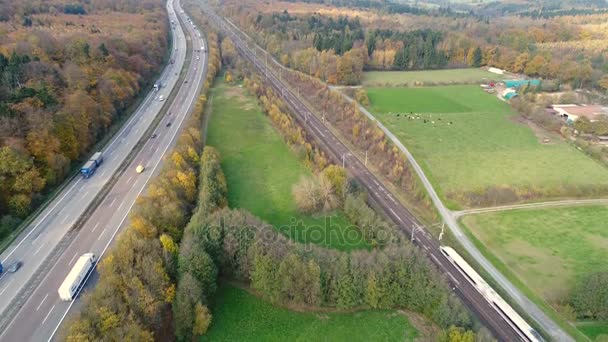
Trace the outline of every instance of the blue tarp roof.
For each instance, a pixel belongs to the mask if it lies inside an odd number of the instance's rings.
[[[541,81],[538,79],[523,80],[519,79],[521,80],[504,80],[504,82],[507,88],[519,88],[526,85],[537,86],[541,84]]]

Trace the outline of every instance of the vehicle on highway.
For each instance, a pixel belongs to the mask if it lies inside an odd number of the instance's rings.
[[[198,56],[195,57],[197,58],[195,59],[200,60],[200,57]]]
[[[161,88],[161,84],[162,83],[158,82],[154,84],[154,90],[157,91]]]
[[[136,168],[136,172],[138,173],[142,173],[145,169],[145,167],[144,166],[140,164],[140,166],[139,164]]]
[[[22,262],[18,261],[14,263],[7,268],[7,272],[12,273],[14,273],[18,271],[22,265]]]
[[[162,95],[159,96],[159,101],[164,101],[164,96]]]
[[[65,279],[59,288],[58,291],[60,298],[65,301],[69,301],[73,300],[75,296],[83,285],[86,278],[94,267],[96,261],[96,257],[94,253],[85,253],[77,260],[74,266]]]
[[[1,262],[0,264],[0,274],[4,273],[3,272],[3,267]]]
[[[187,78],[184,82],[184,83],[188,83],[188,82]]]
[[[157,136],[157,134],[155,133],[151,135],[151,138],[156,138]]]
[[[103,156],[101,152],[97,152],[81,167],[80,171],[84,178],[88,178],[92,176],[98,167],[102,164],[103,160]]]
[[[172,124],[173,123],[169,121],[168,123],[167,121],[166,127],[170,127]]]
[[[530,341],[539,342],[544,340],[540,334],[536,331],[499,295],[494,290],[453,248],[446,246],[441,246],[440,250],[446,257],[465,277],[490,304],[500,315],[517,333],[524,341]]]

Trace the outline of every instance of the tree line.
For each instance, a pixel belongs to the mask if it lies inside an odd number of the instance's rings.
[[[116,13],[96,2],[97,6],[86,12],[97,15],[96,20],[84,15],[77,17],[60,14],[50,15],[51,8],[46,3],[30,8],[25,5],[30,1],[14,3],[17,8],[24,6],[28,21],[17,15],[6,19],[11,22],[0,43],[0,155],[0,221],[0,240],[5,237],[44,200],[44,196],[64,180],[72,168],[90,155],[92,147],[110,131],[111,125],[121,119],[161,65],[168,49],[168,30],[166,13],[161,0],[147,1],[147,6],[138,7],[139,14]],[[114,26],[115,16],[130,20],[136,27]],[[79,27],[66,29],[67,22],[79,21]],[[100,33],[109,29],[113,33]]]
[[[207,167],[211,160],[209,151],[202,152],[202,120],[207,99],[202,94],[198,100],[194,111],[184,127],[175,146],[167,157],[159,175],[152,181],[145,194],[137,199],[127,227],[118,237],[116,244],[102,260],[98,266],[99,280],[94,289],[84,296],[83,306],[78,315],[68,323],[64,336],[67,341],[115,340],[124,341],[128,340],[147,341],[173,339],[172,306],[179,306],[189,295],[196,296],[200,295],[199,291],[191,291],[194,281],[190,275],[186,281],[179,281],[181,272],[199,276],[198,267],[187,262],[187,257],[180,254],[180,244],[186,246],[189,242],[184,230],[197,203],[199,183],[204,183]],[[209,56],[208,73],[201,93],[206,94],[219,70],[220,62],[217,34],[206,29]],[[208,309],[202,303],[193,308],[193,317],[197,317],[195,333],[203,331],[210,318]]]
[[[297,71],[283,69],[282,76],[291,86],[296,87],[303,98],[315,98],[314,102],[309,104],[319,113],[324,113],[325,120],[340,132],[343,137],[363,154],[368,154],[368,163],[378,169],[383,176],[397,187],[407,193],[410,201],[410,208],[432,220],[432,204],[425,191],[418,182],[416,173],[411,169],[406,158],[394,144],[390,141],[379,127],[360,111],[358,103],[354,102],[349,102],[339,93],[330,89],[327,85],[317,79]]]
[[[321,26],[329,27],[329,19],[334,15],[303,11],[298,11],[298,15],[291,15],[284,10],[281,16],[290,17],[288,21],[280,22],[265,18],[274,18],[278,13],[250,14],[259,5],[245,0],[249,6],[224,6],[226,13],[234,18],[245,31],[285,65],[333,84],[358,84],[361,70],[413,70],[489,66],[500,68],[516,73],[524,73],[530,76],[556,80],[574,87],[602,89],[600,81],[608,72],[605,41],[608,37],[600,24],[606,21],[608,14],[599,12],[588,15],[580,14],[555,18],[539,19],[507,17],[486,18],[463,14],[452,17],[423,14],[413,17],[384,11],[375,7],[359,7],[349,2],[350,8],[356,8],[357,17],[348,21],[358,22],[363,35],[353,35],[351,30],[331,30],[318,31]],[[338,62],[346,58],[346,64],[354,63],[353,71],[356,77],[338,77]],[[345,52],[356,49],[362,45],[367,45],[367,56],[344,58]],[[340,4],[331,2],[337,15],[346,15]],[[361,18],[362,12],[371,18]],[[389,35],[377,34],[387,30]],[[312,20],[317,26],[308,25]]]

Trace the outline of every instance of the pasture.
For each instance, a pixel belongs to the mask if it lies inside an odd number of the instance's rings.
[[[503,273],[509,277],[518,279],[515,283],[522,283],[536,295],[550,305],[560,300],[566,299],[571,288],[587,274],[608,270],[608,230],[605,225],[608,220],[608,207],[599,205],[565,208],[552,208],[508,211],[466,216],[462,220],[466,229],[477,241],[481,251],[488,256]],[[584,333],[592,338],[602,334],[608,334],[608,324],[588,322],[576,326]]]
[[[343,241],[345,230],[354,229],[342,213],[338,212],[328,216],[314,217],[300,214],[297,210],[292,194],[292,186],[303,176],[311,176],[310,172],[284,142],[269,120],[261,111],[255,99],[247,94],[244,88],[227,85],[221,82],[211,90],[212,112],[207,131],[207,143],[217,148],[222,156],[222,167],[227,179],[229,206],[233,208],[245,208],[296,241],[313,243],[343,250],[347,250],[368,247],[364,240],[348,243]]]
[[[415,88],[369,88],[370,111],[409,148],[435,184],[442,196],[450,201],[450,207],[471,206],[464,194],[485,194],[490,188],[507,188],[520,193],[530,192],[538,197],[565,196],[598,193],[608,188],[608,169],[577,150],[555,134],[544,132],[541,139],[528,123],[518,121],[518,115],[514,113],[508,104],[497,99],[494,95],[485,93],[477,86],[451,86]],[[542,141],[548,136],[550,141]],[[494,203],[482,203],[489,206]]]
[[[450,69],[417,71],[372,71],[364,73],[362,83],[364,87],[383,86],[404,86],[427,85],[468,84],[486,82],[489,80],[501,80],[503,76],[491,73],[485,70],[478,68],[468,68],[464,69]]]
[[[212,306],[213,321],[207,334],[203,337],[201,341],[412,341],[418,334],[405,315],[394,311],[379,310],[341,313],[325,312],[298,312],[275,306],[250,294],[244,290],[226,284],[220,288]]]

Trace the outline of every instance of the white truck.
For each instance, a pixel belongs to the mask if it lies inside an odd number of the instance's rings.
[[[80,288],[84,283],[84,281],[95,265],[96,257],[94,253],[85,253],[77,260],[73,267],[59,288],[58,291],[60,298],[65,301],[72,301]]]

